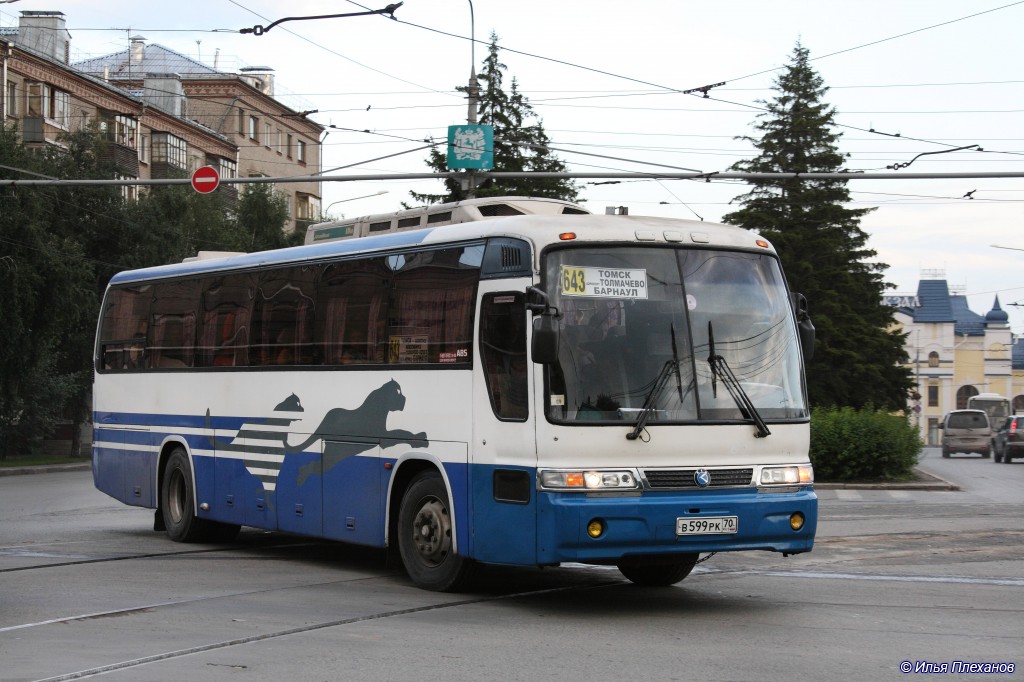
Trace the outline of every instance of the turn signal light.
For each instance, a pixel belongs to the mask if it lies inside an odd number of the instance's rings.
[[[559,239],[564,241],[569,240],[574,240],[577,236],[575,232],[567,232],[559,234]]]

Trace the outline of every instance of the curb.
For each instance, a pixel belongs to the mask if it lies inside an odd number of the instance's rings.
[[[856,489],[883,490],[905,490],[910,491],[917,490],[960,491],[961,487],[954,483],[947,481],[936,475],[914,466],[913,472],[917,478],[915,480],[907,481],[864,483],[853,482],[849,483],[837,483],[815,482],[813,487],[817,490]]]
[[[41,465],[21,467],[0,467],[0,477],[23,475],[31,474],[54,473],[77,471],[87,471],[91,469],[91,462],[86,462],[79,464]]]

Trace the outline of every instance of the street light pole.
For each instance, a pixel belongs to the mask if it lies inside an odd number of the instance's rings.
[[[329,204],[323,211],[324,216],[326,217],[328,210],[333,206],[338,203],[342,203],[359,199],[367,198],[382,195],[390,192],[387,190],[381,190],[373,194],[365,195],[343,199],[335,201]]]

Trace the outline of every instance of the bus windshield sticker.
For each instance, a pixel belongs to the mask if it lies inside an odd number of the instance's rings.
[[[452,364],[465,361],[469,356],[469,350],[466,348],[460,348],[452,352],[450,351],[442,351],[439,355],[439,363],[444,364]]]
[[[426,363],[428,359],[427,346],[429,337],[425,334],[404,334],[390,336],[388,360],[391,363]]]
[[[630,299],[648,299],[646,269],[631,269],[571,266],[563,264],[560,275],[562,296]]]

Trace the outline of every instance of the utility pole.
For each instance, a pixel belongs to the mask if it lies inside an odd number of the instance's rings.
[[[470,8],[471,26],[470,38],[471,42],[471,71],[467,87],[468,101],[468,107],[467,124],[476,125],[478,121],[478,113],[477,109],[479,92],[479,86],[475,70],[475,20],[472,0],[468,0]],[[475,198],[476,178],[476,173],[474,169],[468,169],[467,176],[466,196],[470,199]]]

